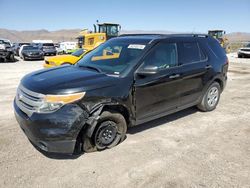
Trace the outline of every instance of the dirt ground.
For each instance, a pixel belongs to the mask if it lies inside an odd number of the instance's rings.
[[[115,148],[100,152],[85,154],[75,158],[63,159],[55,159],[44,156],[31,145],[19,127],[13,114],[12,102],[14,98],[17,86],[21,78],[27,73],[42,68],[42,61],[36,61],[9,63],[0,63],[0,74],[1,78],[0,85],[0,187],[109,187],[215,187],[250,187],[250,59],[237,59],[234,54],[230,54],[230,72],[227,86],[221,97],[220,103],[215,111],[207,113],[202,113],[195,108],[191,108],[169,116],[129,129],[126,140]]]

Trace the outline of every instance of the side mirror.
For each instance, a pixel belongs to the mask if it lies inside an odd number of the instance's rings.
[[[158,67],[156,66],[151,65],[147,65],[147,66],[140,68],[137,72],[138,75],[146,75],[144,76],[148,75],[152,75],[157,73],[158,71]]]

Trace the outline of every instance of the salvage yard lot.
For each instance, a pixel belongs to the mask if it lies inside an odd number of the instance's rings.
[[[42,68],[43,61],[19,61],[15,63],[0,63],[0,74],[1,78],[0,85],[0,187],[162,187],[250,187],[250,59],[237,59],[234,54],[229,54],[230,68],[227,86],[221,97],[221,101],[215,111],[207,113],[200,112],[195,108],[191,108],[163,118],[129,129],[126,140],[115,148],[106,151],[84,154],[75,158],[61,159],[57,157],[55,159],[44,156],[31,145],[19,127],[14,117],[12,104],[19,81],[27,73]]]

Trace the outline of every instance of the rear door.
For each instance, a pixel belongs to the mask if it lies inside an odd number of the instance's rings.
[[[180,106],[190,106],[198,102],[202,93],[202,90],[204,86],[204,81],[208,75],[209,70],[210,71],[211,67],[208,63],[208,61],[207,57],[201,48],[197,39],[195,38],[193,38],[188,39],[183,39],[182,41],[178,42],[177,41],[178,57],[178,62],[182,72],[181,71],[182,79],[182,84],[179,91],[180,93]]]

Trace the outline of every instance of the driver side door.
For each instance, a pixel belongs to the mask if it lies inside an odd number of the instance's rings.
[[[136,124],[140,124],[144,122],[158,118],[163,116],[174,110],[178,107],[180,100],[179,93],[179,89],[181,80],[179,68],[177,64],[177,50],[176,43],[160,42],[152,49],[144,59],[142,64],[137,71],[135,78],[135,84],[134,84],[136,112]],[[158,70],[153,73],[147,73],[143,74],[144,70],[149,66],[153,67]]]

